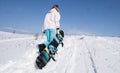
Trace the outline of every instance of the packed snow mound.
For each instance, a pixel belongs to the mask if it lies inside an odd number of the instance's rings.
[[[64,47],[61,47],[61,44],[58,48],[58,53],[55,57],[57,61],[55,63],[52,59],[42,70],[36,68],[35,65],[35,60],[38,54],[37,44],[41,43],[46,39],[41,36],[40,35],[38,39],[35,39],[35,37],[31,36],[30,35],[26,37],[26,35],[22,36],[19,35],[19,39],[16,34],[9,35],[11,36],[15,36],[17,37],[12,38],[9,40],[8,36],[4,36],[8,39],[5,41],[6,39],[0,39],[0,73],[120,73],[120,38],[118,37],[108,37],[92,36],[88,36],[66,35],[63,42],[64,42]],[[3,37],[1,35],[0,38]],[[6,35],[8,35],[7,32]]]

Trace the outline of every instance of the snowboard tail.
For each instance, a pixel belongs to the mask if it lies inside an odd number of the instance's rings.
[[[46,65],[50,60],[51,59],[48,49],[46,47],[46,50],[45,48],[37,58],[36,60],[36,64],[40,70],[41,69],[45,66],[46,66]]]
[[[36,64],[39,69],[42,69],[45,65],[46,67],[46,65],[50,60],[51,59],[54,61],[56,61],[51,53],[50,55],[48,49],[46,49],[42,51],[40,55],[36,58]]]

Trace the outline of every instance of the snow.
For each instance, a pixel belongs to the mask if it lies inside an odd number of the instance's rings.
[[[37,47],[36,47],[38,43],[42,43],[45,39],[44,37],[40,36],[39,37],[36,41],[35,36],[30,35],[10,33],[4,32],[0,32],[0,73],[120,73],[120,38],[118,37],[110,37],[94,36],[76,35],[65,35],[64,41],[64,47],[59,46],[58,49],[58,53],[55,57],[57,61],[55,62],[52,60],[50,60],[50,61],[42,70],[38,69],[35,68],[35,60],[38,54],[38,50]]]

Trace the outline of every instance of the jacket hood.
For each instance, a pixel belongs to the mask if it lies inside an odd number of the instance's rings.
[[[55,8],[54,8],[49,11],[51,12],[57,12]]]

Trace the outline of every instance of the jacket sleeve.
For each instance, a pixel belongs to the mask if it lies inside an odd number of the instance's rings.
[[[56,28],[60,28],[60,15],[61,14],[57,13],[55,15],[55,22]]]
[[[42,29],[42,33],[45,33],[45,30],[43,25]]]

